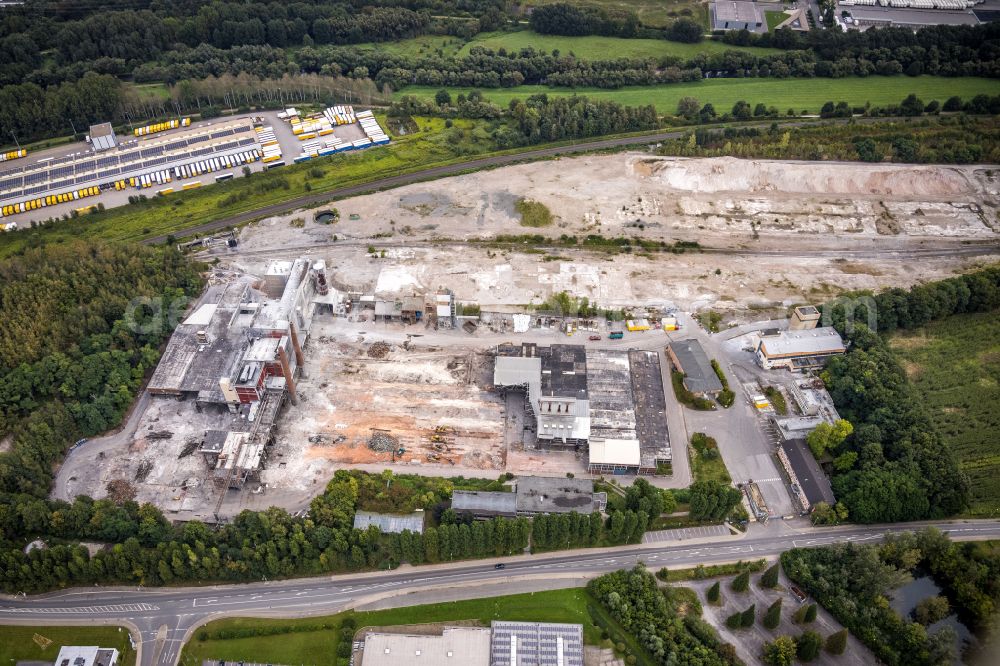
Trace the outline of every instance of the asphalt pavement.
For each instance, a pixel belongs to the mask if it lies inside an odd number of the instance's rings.
[[[482,596],[486,586],[495,586],[495,594],[505,594],[505,586],[516,580],[523,591],[528,580],[537,582],[539,591],[550,587],[554,578],[576,577],[581,580],[643,562],[651,568],[704,565],[775,556],[790,548],[826,545],[837,542],[875,543],[886,535],[933,525],[949,533],[954,540],[1000,539],[1000,520],[971,520],[880,526],[811,527],[803,521],[772,521],[766,525],[752,525],[745,535],[696,537],[686,542],[652,543],[606,549],[588,549],[504,558],[505,570],[494,570],[495,560],[450,563],[379,572],[217,586],[178,588],[79,588],[30,597],[0,597],[0,623],[39,626],[47,624],[125,624],[138,638],[138,665],[172,666],[177,663],[183,645],[197,627],[214,618],[229,616],[293,617],[329,614],[388,597],[435,589],[453,595],[455,588],[468,589],[469,597]]]

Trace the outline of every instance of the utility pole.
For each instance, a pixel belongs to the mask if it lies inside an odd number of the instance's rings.
[[[13,130],[9,130],[11,135],[14,139],[16,145],[20,151],[21,147]]]

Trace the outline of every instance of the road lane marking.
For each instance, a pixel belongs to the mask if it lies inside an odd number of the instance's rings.
[[[59,608],[28,607],[22,608],[0,608],[0,612],[39,614],[107,614],[158,611],[160,607],[144,603],[136,604],[118,604],[102,606],[90,606]]]

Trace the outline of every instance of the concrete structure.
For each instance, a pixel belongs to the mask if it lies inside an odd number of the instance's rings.
[[[685,388],[696,396],[703,397],[716,395],[723,390],[723,386],[704,350],[697,340],[691,339],[671,343],[667,348],[667,354],[676,370],[685,375],[683,382]]]
[[[737,0],[720,1],[709,4],[713,30],[739,30],[760,31],[765,25],[763,14],[757,3]]]
[[[516,507],[518,516],[529,516],[539,514],[576,513],[590,513],[603,510],[606,499],[605,493],[593,493],[593,481],[586,479],[530,476],[517,479],[516,488]]]
[[[118,650],[113,648],[103,648],[96,646],[62,646],[53,665],[54,666],[116,666],[119,656]]]
[[[371,632],[364,637],[363,666],[446,666],[450,664],[457,666],[490,666],[491,629],[464,627],[444,627],[441,634],[406,634]]]
[[[407,530],[414,533],[422,533],[424,526],[424,513],[421,509],[410,514],[385,514],[366,511],[356,511],[354,519],[354,529],[365,530],[370,526],[377,526],[382,533],[401,533]]]
[[[792,370],[800,370],[822,367],[830,357],[845,353],[846,348],[838,332],[832,327],[822,327],[809,330],[787,331],[779,331],[772,335],[762,335],[756,350],[757,361],[764,369],[785,368]]]
[[[492,637],[490,648],[490,666],[584,666],[582,626],[578,624],[569,624],[493,621],[491,625]]]
[[[527,476],[516,479],[515,492],[489,491],[467,491],[457,490],[453,492],[451,508],[457,512],[471,514],[478,519],[487,519],[497,516],[508,517],[577,512],[582,514],[603,511],[607,501],[606,493],[594,493],[592,480],[586,479]]]
[[[455,490],[452,494],[451,508],[457,512],[470,514],[479,519],[489,519],[495,517],[514,518],[517,514],[516,494],[512,492],[492,491],[475,491]]]
[[[89,135],[91,145],[94,151],[101,151],[113,149],[118,145],[118,141],[111,123],[107,122],[91,126]]]
[[[807,330],[817,328],[821,317],[819,310],[814,306],[801,306],[794,308],[789,324],[789,330]]]
[[[494,385],[502,390],[524,390],[526,397],[526,408],[535,419],[537,440],[554,446],[577,447],[586,443],[590,434],[590,418],[587,386],[586,349],[580,345],[553,345],[549,347],[539,347],[531,342],[523,345],[498,349],[494,374]]]
[[[194,399],[201,408],[222,408],[239,417],[222,430],[208,430],[198,449],[214,473],[215,484],[238,489],[257,475],[264,464],[279,411],[286,398],[296,403],[295,377],[304,363],[303,348],[318,303],[330,296],[317,296],[316,283],[311,274],[313,263],[301,257],[294,261],[275,262],[267,269],[261,292],[244,282],[209,287],[201,305],[176,328],[147,387],[150,394]]]
[[[672,456],[665,416],[665,397],[658,355],[654,352],[586,349],[579,345],[553,345],[547,348],[528,343],[519,346],[507,345],[498,348],[493,383],[503,392],[513,390],[525,391],[526,412],[536,420],[536,436],[541,445],[582,448],[592,440],[600,440],[598,458],[589,462],[591,473],[653,474],[659,465],[669,462]],[[637,462],[634,453],[637,442],[640,454]]]
[[[789,476],[792,487],[793,497],[798,496],[804,513],[811,511],[815,504],[822,501],[832,506],[836,502],[830,481],[817,462],[808,447],[804,439],[792,439],[782,443],[779,449],[778,457]]]
[[[982,21],[975,11],[970,9],[975,3],[961,0],[839,0],[836,15],[846,29],[865,29],[895,26],[909,28],[914,30],[929,26],[944,25],[977,25]],[[841,11],[848,11],[850,15],[849,19],[841,19]],[[982,22],[989,20],[983,17]]]

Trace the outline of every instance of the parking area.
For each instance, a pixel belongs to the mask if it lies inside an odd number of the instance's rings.
[[[653,531],[646,532],[643,538],[643,543],[655,543],[676,542],[703,538],[731,536],[732,533],[729,528],[724,525],[711,525],[698,527],[673,529]]]

